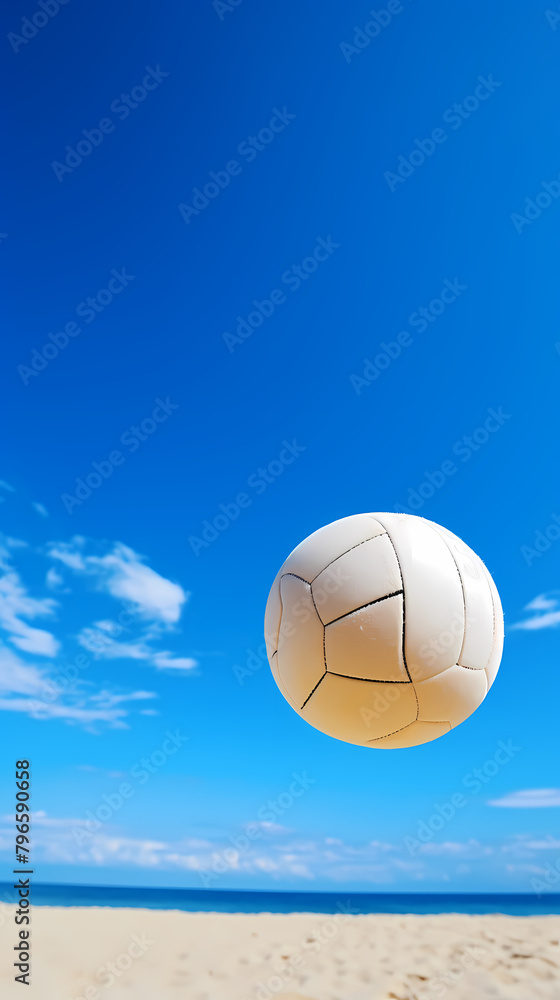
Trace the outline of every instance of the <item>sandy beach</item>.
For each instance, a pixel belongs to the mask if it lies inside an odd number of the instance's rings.
[[[448,915],[423,916],[409,915],[239,914],[205,914],[137,909],[35,907],[32,926],[32,989],[39,1000],[120,1000],[169,1000],[180,997],[186,1000],[346,1000],[435,1000],[447,996],[456,1000],[552,1000],[560,996],[560,916],[529,917]],[[22,997],[21,984],[14,982],[11,964],[16,935],[10,907],[2,907],[0,986],[3,997]]]

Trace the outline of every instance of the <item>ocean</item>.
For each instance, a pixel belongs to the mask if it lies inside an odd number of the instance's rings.
[[[392,893],[244,891],[179,888],[127,887],[87,885],[40,884],[32,884],[32,904],[36,906],[79,906],[143,908],[199,912],[242,913],[290,913],[294,912],[335,913],[343,906],[358,914],[381,913],[418,914],[454,913],[477,914],[497,913],[520,916],[551,914],[560,914],[560,894],[545,894],[540,899],[534,894],[466,894],[438,893],[420,894]],[[0,901],[12,901],[13,887],[10,883],[0,883]]]

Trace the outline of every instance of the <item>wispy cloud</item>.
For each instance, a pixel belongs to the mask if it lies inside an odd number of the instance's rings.
[[[49,516],[48,512],[45,506],[38,502],[32,502],[32,506],[39,515],[45,518]]]
[[[48,571],[46,575],[46,584],[48,588],[52,590],[56,590],[64,585],[64,579],[55,567],[51,567]]]
[[[101,556],[84,553],[86,539],[76,535],[71,543],[52,543],[48,549],[48,554],[76,572],[89,574],[95,577],[97,587],[117,599],[132,602],[145,619],[172,625],[179,621],[183,606],[189,597],[180,585],[167,579],[148,566],[140,555],[121,543],[115,543],[111,551]]]
[[[80,577],[93,579],[96,588],[114,598],[126,602],[135,609],[137,634],[123,639],[119,637],[123,630],[114,628],[112,621],[98,621],[82,628],[77,637],[79,644],[99,660],[132,660],[144,662],[160,670],[191,671],[198,666],[198,661],[192,657],[154,648],[154,643],[161,641],[162,635],[175,629],[189,595],[180,585],[164,577],[146,564],[144,558],[122,543],[114,543],[107,553],[87,554],[88,540],[81,536],[76,536],[69,542],[53,542],[48,545],[48,555]],[[49,577],[50,587],[59,587],[62,578],[58,575]],[[100,630],[104,635],[100,643]]]
[[[46,674],[44,670],[35,666],[26,663],[12,650],[0,643],[0,694],[39,695],[44,689]]]
[[[55,719],[82,724],[90,729],[97,723],[106,723],[115,728],[128,728],[124,721],[128,713],[123,709],[103,709],[88,708],[85,704],[85,698],[82,704],[65,704],[58,702],[44,702],[37,699],[0,698],[0,711],[7,711],[24,713],[35,719],[42,720]],[[96,728],[91,730],[97,732]]]
[[[187,671],[198,667],[198,661],[189,657],[175,657],[167,651],[156,653],[153,658],[154,665],[159,669],[167,669]]]
[[[58,719],[97,731],[98,723],[123,728],[134,704],[136,714],[155,715],[158,709],[140,703],[156,696],[148,691],[96,691],[92,675],[86,677],[72,666],[74,679],[69,681],[66,667],[48,663],[60,655],[62,663],[71,663],[76,651],[68,652],[68,643],[76,643],[88,652],[89,660],[81,654],[82,671],[94,660],[136,660],[157,669],[186,673],[198,665],[195,659],[169,650],[170,634],[177,631],[177,623],[188,596],[181,586],[167,579],[147,565],[133,550],[121,544],[98,544],[76,535],[70,542],[50,542],[46,550],[36,550],[20,540],[0,537],[0,569],[4,572],[0,581],[0,711],[24,713],[35,719]],[[65,628],[62,642],[52,632],[36,626],[33,620],[42,616],[57,619],[66,613],[65,595],[72,593],[72,614],[75,618],[81,589],[76,582],[75,594],[65,583],[69,574],[86,582],[87,606],[91,608],[91,584],[104,597],[94,599],[112,610],[112,602],[118,602],[114,622],[104,609],[98,620],[78,630]],[[46,554],[52,561],[42,585],[50,596],[35,596],[29,592],[13,562],[19,548],[24,552],[25,567],[31,559],[44,560]]]
[[[144,636],[127,642],[112,639],[109,630],[102,644],[99,640],[99,630],[106,623],[98,622],[95,628],[89,627],[82,629],[78,636],[78,641],[82,647],[88,650],[96,659],[107,660],[129,659],[144,662],[157,668],[184,671],[190,671],[198,666],[198,661],[190,657],[175,656],[168,651],[155,651]]]
[[[487,856],[493,853],[493,849],[488,845],[484,845],[474,839],[464,842],[456,842],[450,841],[425,843],[419,848],[418,853],[423,855],[440,856],[444,855],[452,857],[473,858]]]
[[[86,627],[78,634],[78,641],[82,647],[86,649],[94,655],[96,659],[106,659],[110,660],[117,659],[147,660],[153,655],[143,640],[124,642],[114,640],[108,633],[102,644],[100,641],[99,628]]]
[[[511,629],[522,630],[537,630],[549,628],[553,628],[560,624],[560,600],[557,596],[553,596],[558,592],[553,592],[549,594],[540,594],[525,606],[524,610],[535,613],[521,621],[515,623],[510,626]]]
[[[13,651],[0,643],[0,711],[22,713],[39,720],[50,720],[57,719],[72,724],[82,725],[94,732],[98,732],[97,724],[104,724],[114,728],[127,728],[126,718],[129,714],[129,702],[141,702],[158,697],[155,693],[143,690],[120,693],[104,690],[98,691],[84,690],[78,685],[64,690],[57,690],[57,677],[47,668],[25,662]]]
[[[57,542],[59,543],[50,543],[47,550],[49,556],[61,562],[67,567],[75,571],[85,571],[86,567],[80,548],[85,544],[85,538],[75,535],[71,543]]]
[[[556,607],[558,603],[557,598],[545,594],[541,594],[536,597],[526,606],[525,610],[550,610]]]
[[[8,549],[3,549],[1,554],[4,574],[0,580],[0,629],[7,633],[8,639],[12,644],[21,650],[34,655],[55,657],[60,645],[51,632],[31,626],[25,619],[34,619],[38,617],[53,616],[57,605],[53,598],[37,598],[30,596],[22,582],[19,575],[11,565]]]
[[[488,805],[496,807],[529,809],[532,808],[547,808],[560,806],[560,788],[544,788],[542,789],[533,789],[521,790],[509,793],[498,799],[488,801]]]
[[[304,886],[314,882],[341,884],[350,882],[382,887],[393,887],[403,883],[447,885],[452,871],[461,876],[500,871],[509,882],[512,876],[544,871],[545,862],[558,856],[559,840],[551,836],[539,838],[526,834],[488,845],[474,839],[425,844],[419,857],[412,860],[406,855],[402,844],[381,842],[347,843],[338,838],[301,838],[290,829],[275,823],[259,824],[260,836],[246,837],[244,826],[221,835],[202,836],[194,831],[177,839],[167,832],[164,825],[152,829],[150,837],[141,837],[135,832],[118,826],[119,817],[94,827],[86,817],[59,817],[40,811],[33,816],[34,842],[37,860],[43,863],[62,863],[73,866],[84,865],[189,872],[194,879],[215,886],[213,878],[230,878],[230,883],[246,885],[265,876],[273,883],[299,882]],[[3,817],[0,827],[0,851],[10,849],[9,817]]]

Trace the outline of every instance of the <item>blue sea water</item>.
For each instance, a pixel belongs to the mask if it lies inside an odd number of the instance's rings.
[[[186,911],[193,912],[250,913],[268,912],[277,913],[305,912],[322,913],[337,913],[342,906],[358,914],[378,913],[423,914],[452,913],[480,914],[495,913],[523,916],[529,915],[560,914],[560,894],[546,894],[539,899],[535,894],[445,894],[290,892],[248,891],[177,888],[59,885],[35,884],[32,888],[33,905],[67,906],[127,907]],[[0,898],[8,900],[13,889],[11,885],[0,883]]]

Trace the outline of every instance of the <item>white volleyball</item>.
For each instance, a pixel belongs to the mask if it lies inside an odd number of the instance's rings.
[[[340,740],[373,748],[393,749],[418,745],[440,737],[469,717],[483,701],[496,676],[502,653],[504,632],[501,602],[494,581],[480,558],[458,537],[439,525],[418,516],[393,513],[371,513],[351,515],[319,529],[297,546],[284,562],[272,586],[265,613],[265,636],[269,661],[277,685],[293,709],[315,728]]]

